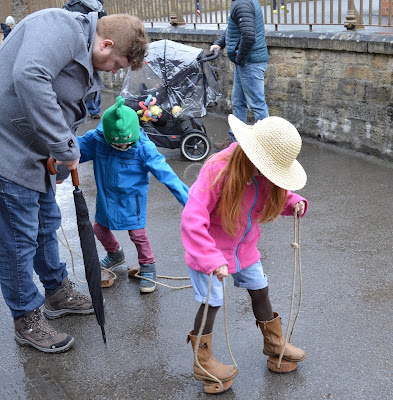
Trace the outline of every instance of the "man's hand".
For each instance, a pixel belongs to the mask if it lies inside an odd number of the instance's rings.
[[[228,266],[226,265],[224,265],[216,269],[213,273],[215,275],[216,275],[220,282],[222,279],[228,276]]]
[[[56,161],[56,164],[61,165],[61,164],[65,165],[67,169],[71,171],[76,169],[79,163],[79,159],[75,159],[77,160],[67,161]]]
[[[217,48],[218,53],[221,49],[222,48],[218,45],[214,44],[210,47],[210,52],[213,53],[215,48],[216,50]]]

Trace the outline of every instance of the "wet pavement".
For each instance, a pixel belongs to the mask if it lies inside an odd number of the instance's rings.
[[[292,343],[307,350],[307,357],[294,372],[280,375],[269,371],[266,366],[267,357],[262,354],[262,334],[256,327],[247,291],[233,287],[231,277],[227,284],[227,311],[230,345],[240,371],[231,389],[215,398],[224,399],[272,400],[283,399],[387,400],[393,398],[392,335],[393,274],[392,269],[393,165],[318,142],[305,139],[299,159],[308,174],[308,183],[300,193],[310,201],[309,213],[301,222],[301,253],[303,296],[300,314],[294,331]],[[76,339],[73,349],[63,354],[43,354],[31,348],[20,348],[13,339],[13,323],[4,301],[0,298],[0,334],[1,340],[0,399],[206,399],[211,397],[203,392],[202,383],[195,381],[192,375],[193,356],[190,344],[185,342],[199,304],[194,301],[192,289],[175,290],[160,286],[155,293],[140,295],[137,280],[128,279],[125,264],[116,270],[117,278],[113,287],[105,289],[107,345],[103,344],[101,333],[94,316],[69,316],[51,322],[58,329],[71,333]],[[152,176],[149,195],[147,228],[155,255],[159,275],[187,276],[180,234],[181,206],[166,188]],[[264,268],[269,277],[270,296],[275,310],[281,314],[285,333],[291,301],[293,265],[293,218],[280,219],[276,222],[262,227],[262,237],[259,244]],[[71,182],[68,178],[58,189],[57,197],[63,216],[63,228],[71,247],[80,253]],[[159,149],[181,179],[189,185],[193,183],[202,164],[183,160],[179,150]],[[93,218],[95,205],[95,187],[91,163],[79,166],[80,184]],[[230,362],[225,340],[223,310],[217,314],[213,338],[214,354],[221,362]],[[225,118],[211,115],[203,119],[212,142],[226,138],[227,124]],[[136,251],[125,232],[116,231],[116,236],[125,250],[128,265],[137,266]],[[67,262],[70,278],[75,280],[69,251],[60,244],[62,259]],[[82,259],[74,255],[75,273],[79,279],[84,280]],[[103,109],[112,104],[116,95],[106,93],[103,97]],[[79,130],[79,134],[97,125],[97,120],[90,120]],[[186,285],[189,281],[170,281],[159,279],[164,283],[175,286]],[[99,257],[105,256],[104,248],[97,242]],[[87,285],[78,282],[78,288],[87,294]],[[299,290],[296,286],[295,312]]]

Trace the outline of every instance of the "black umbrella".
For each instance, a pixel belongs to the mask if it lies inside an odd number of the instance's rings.
[[[98,323],[101,327],[104,343],[106,343],[106,336],[104,326],[105,322],[104,307],[101,283],[101,271],[99,259],[96,247],[94,232],[89,218],[89,214],[86,202],[82,192],[79,188],[79,181],[77,168],[71,172],[73,186],[75,187],[73,193],[77,219],[77,223],[85,269],[85,274],[95,313]],[[50,156],[47,163],[49,172],[53,175],[57,173],[54,164],[55,160]]]

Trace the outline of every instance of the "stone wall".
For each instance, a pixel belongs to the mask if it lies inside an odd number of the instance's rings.
[[[279,115],[293,123],[302,135],[317,138],[322,141],[334,143],[385,159],[393,162],[393,112],[392,71],[393,35],[359,32],[324,33],[292,31],[278,32],[267,31],[266,36],[270,58],[265,76],[266,94],[270,115]],[[148,30],[151,40],[169,39],[202,48],[206,51],[222,31],[189,30],[178,28],[170,28],[163,30],[153,28]],[[218,104],[212,111],[227,114],[231,112],[231,93],[233,81],[233,65],[223,51],[218,59],[211,63],[215,68],[223,95]],[[106,76],[106,85],[118,91],[122,80],[117,77],[113,80]]]

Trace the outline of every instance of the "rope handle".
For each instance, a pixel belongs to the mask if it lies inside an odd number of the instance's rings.
[[[301,268],[300,245],[300,220],[298,212],[298,205],[296,204],[294,214],[294,238],[292,243],[290,244],[294,251],[293,273],[292,284],[292,291],[289,316],[286,333],[284,344],[280,353],[279,360],[277,366],[279,370],[283,356],[285,349],[287,343],[290,343],[296,322],[299,315],[301,305],[302,297],[302,273]],[[296,272],[297,268],[297,264],[299,264],[299,301],[296,315],[290,333],[289,330],[290,322],[292,317],[294,298],[295,294]]]
[[[64,239],[64,242],[58,234],[57,237],[60,243],[70,252],[73,274],[76,280],[81,283],[87,284],[87,281],[79,279],[76,273],[75,269],[75,265],[74,258],[73,254],[83,259],[83,256],[71,248],[70,246],[62,225],[61,224],[61,228]],[[192,285],[187,285],[176,287],[167,285],[151,279],[146,277],[143,277],[137,273],[135,273],[134,277],[150,281],[159,285],[172,289],[181,289],[192,288]],[[161,275],[157,275],[157,278],[177,280],[189,280],[189,277],[173,277]],[[101,269],[106,271],[112,275],[114,280],[118,277],[115,272],[107,268],[101,267]]]
[[[209,304],[209,300],[210,296],[213,273],[212,271],[209,276],[209,280],[207,297],[203,313],[201,325],[197,337],[197,339],[194,350],[194,360],[196,365],[208,376],[214,381],[218,383],[221,387],[216,391],[218,392],[223,390],[223,382],[219,379],[210,373],[199,363],[198,356],[198,351],[202,334],[206,323]],[[234,365],[237,371],[238,368],[231,351],[228,335],[227,321],[226,312],[226,300],[225,285],[225,281],[223,278],[222,282],[223,288],[224,310],[224,321],[225,331],[228,349],[231,358]]]
[[[179,289],[192,288],[192,285],[187,285],[176,287],[168,285],[165,284],[146,277],[144,277],[140,275],[137,273],[135,273],[134,277],[152,282],[159,285],[172,289]],[[157,275],[157,278],[167,279],[178,280],[187,280],[190,278],[184,277],[171,277],[167,276]]]

